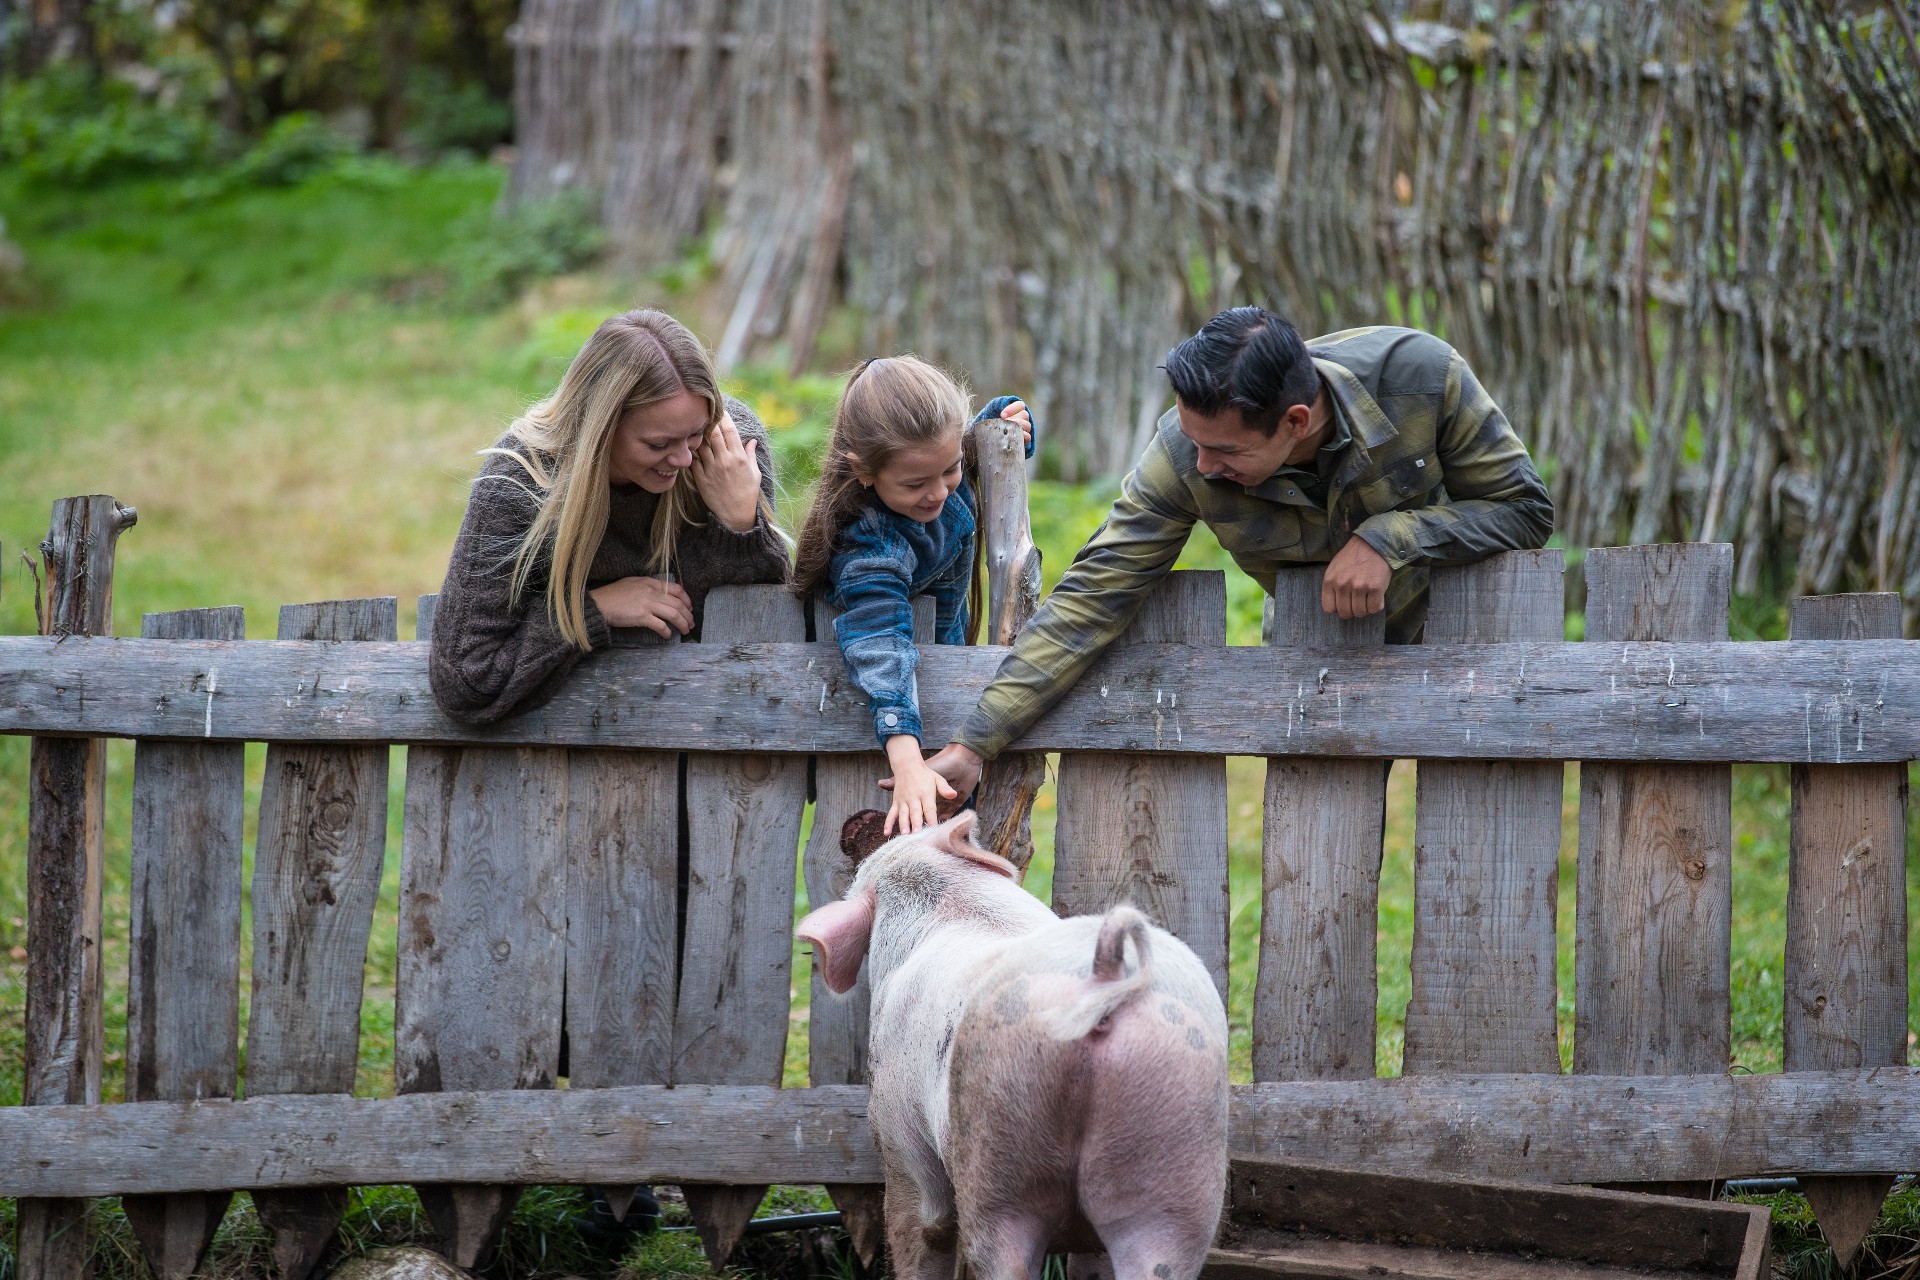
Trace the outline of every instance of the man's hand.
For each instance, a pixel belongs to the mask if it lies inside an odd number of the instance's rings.
[[[958,743],[951,743],[925,761],[926,766],[946,780],[953,790],[952,798],[942,797],[939,807],[941,818],[950,816],[977,788],[984,765],[983,759],[971,749]],[[893,779],[881,779],[878,784],[882,789],[893,790]]]
[[[1348,619],[1372,615],[1384,610],[1386,592],[1391,576],[1391,569],[1386,560],[1363,539],[1354,536],[1330,561],[1324,574],[1321,605],[1324,612]]]

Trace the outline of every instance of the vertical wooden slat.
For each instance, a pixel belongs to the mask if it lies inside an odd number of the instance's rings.
[[[239,970],[245,769],[243,744],[142,741],[136,747],[132,802],[130,971],[128,990],[127,1096],[130,1101],[182,1101],[233,1097],[238,1077]],[[123,1197],[122,1206],[158,1280],[182,1280],[199,1266],[232,1197],[226,1192]],[[244,611],[238,606],[146,614],[141,637],[160,640],[244,640]],[[206,692],[209,720],[218,717],[217,674],[210,673]]]
[[[807,759],[802,755],[689,753],[686,785],[689,872],[679,991],[674,1024],[673,1083],[778,1085],[782,1077],[790,993],[793,913],[798,839],[806,799]],[[706,599],[701,640],[710,644],[800,641],[806,634],[801,602],[783,586],[716,587]],[[682,1188],[709,1259],[720,1270],[765,1193],[766,1186],[688,1185]]]
[[[247,1045],[247,1094],[252,1097],[292,1093],[352,1093],[356,1076],[365,959],[385,853],[389,747],[274,743],[267,747],[252,886],[254,947]],[[273,1236],[274,1258],[281,1280],[306,1280],[329,1246],[347,1207],[346,1188],[253,1192],[254,1207]],[[396,641],[397,600],[385,597],[282,606],[277,638],[304,641]]]
[[[816,907],[842,897],[851,883],[853,868],[840,849],[839,838],[844,822],[863,809],[887,809],[891,796],[876,784],[891,771],[885,754],[878,751],[867,754],[833,754],[814,757],[815,818],[801,862],[809,905]],[[812,971],[809,1023],[809,1072],[813,1085],[866,1084],[870,992],[864,968],[854,988],[841,996],[830,992],[817,968]],[[882,1189],[879,1185],[837,1184],[826,1188],[842,1214],[847,1231],[864,1265],[871,1266],[878,1260],[883,1238]],[[920,597],[913,602],[916,642],[933,643],[936,608],[932,598]],[[836,609],[818,599],[812,601],[815,639],[831,644]]]
[[[1582,766],[1578,878],[1574,1070],[1597,1075],[1718,1074],[1727,1070],[1730,1049],[1731,769],[1725,764],[1585,762]],[[1733,550],[1724,544],[1676,544],[1594,549],[1587,554],[1586,641],[1725,641]],[[1705,1194],[1709,1185],[1670,1184],[1659,1189],[1678,1194]],[[1684,685],[1676,685],[1675,701],[1694,696]]]
[[[1846,1070],[1905,1064],[1907,1028],[1907,923],[1905,902],[1907,770],[1903,764],[1808,764],[1791,769],[1792,820],[1783,1000],[1784,1066],[1787,1071]],[[1801,1177],[1801,1186],[1843,1268],[1852,1263],[1894,1181],[1889,1175]],[[1896,592],[1801,598],[1792,602],[1790,635],[1793,640],[1899,639],[1902,633],[1901,600]]]
[[[98,1102],[104,1049],[100,944],[101,939],[105,745],[101,739],[33,738],[29,747],[28,928],[25,1015],[25,1104],[54,1105]],[[47,599],[43,623],[47,633],[80,637],[112,635],[112,566],[118,536],[135,523],[136,512],[105,495],[61,499],[53,504],[48,536],[41,546]],[[20,1200],[16,1218],[16,1263],[20,1280],[78,1280],[85,1270],[90,1244],[84,1224],[85,1200]]]
[[[1062,916],[1098,913],[1128,901],[1188,944],[1212,973],[1224,1001],[1227,989],[1228,857],[1225,759],[1128,752],[1063,753],[1059,766],[1052,906]],[[1118,644],[1161,643],[1225,646],[1225,575],[1218,571],[1183,571],[1167,575]],[[1176,699],[1160,710],[1162,735],[1170,745],[1179,737],[1181,711]]]
[[[1423,761],[1418,765],[1415,852],[1415,914],[1403,1068],[1406,1073],[1559,1072],[1556,1024],[1555,924],[1564,765],[1535,762]],[[1563,552],[1544,550],[1506,553],[1476,565],[1434,569],[1425,641],[1436,645],[1560,640],[1563,635]]]
[[[532,747],[416,748],[409,749],[404,805],[395,1046],[396,1087],[400,1093],[551,1087],[557,1075],[565,956],[567,751]],[[490,1254],[518,1196],[518,1187],[465,1185],[419,1187],[420,1198],[451,1261],[471,1270]],[[422,627],[430,626],[431,610],[422,600]]]
[[[1376,939],[1387,770],[1380,760],[1277,757],[1267,760],[1263,849],[1263,916],[1253,1029],[1254,1080],[1369,1078],[1375,1074]],[[1323,567],[1307,566],[1278,572],[1273,595],[1269,644],[1362,648],[1384,644],[1384,613],[1349,621],[1324,613],[1319,606]],[[1308,723],[1340,715],[1337,673],[1329,673],[1329,683],[1297,690],[1295,714]]]
[[[678,920],[679,765],[677,753],[574,748],[569,755],[567,839],[566,1032],[570,1089],[670,1083]],[[624,1220],[636,1188],[629,1184],[598,1189],[616,1220]]]
[[[1041,556],[1032,541],[1024,437],[1020,426],[1002,418],[971,425],[979,472],[980,536],[987,577],[988,610],[981,631],[982,642],[1007,646],[1037,608],[1041,589]],[[1045,753],[1008,751],[987,764],[975,803],[980,816],[977,833],[980,842],[1024,869],[1032,855],[1030,819],[1032,805],[1045,779]]]

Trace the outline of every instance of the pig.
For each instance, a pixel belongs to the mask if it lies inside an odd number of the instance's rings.
[[[1202,1267],[1223,1207],[1227,1168],[1227,1018],[1211,976],[1189,948],[1127,905],[1098,916],[1059,918],[1019,884],[1015,866],[975,843],[972,811],[892,840],[861,858],[847,895],[810,913],[798,927],[832,992],[848,992],[865,962],[871,979],[870,1116],[884,1165],[886,1233],[895,1276],[905,1280],[953,1280],[957,1258],[984,1280],[1039,1280],[1047,1252],[1069,1252],[1075,1280],[1194,1280]],[[850,821],[842,846],[879,827],[877,812]]]

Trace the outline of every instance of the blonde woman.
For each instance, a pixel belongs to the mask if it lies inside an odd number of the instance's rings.
[[[607,319],[575,356],[555,393],[529,410],[486,455],[455,544],[434,622],[429,676],[436,701],[451,719],[485,724],[547,702],[587,652],[697,631],[707,590],[721,584],[785,582],[788,571],[786,544],[772,522],[773,477],[765,430],[745,404],[721,396],[709,355],[690,331],[660,311],[635,310]]]

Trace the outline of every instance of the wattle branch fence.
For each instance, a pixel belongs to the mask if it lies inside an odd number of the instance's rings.
[[[1898,0],[1849,6],[1782,0],[1737,5],[1598,0],[1550,5],[1277,0],[1262,4],[841,0],[528,0],[519,27],[519,196],[578,186],[601,192],[608,224],[643,257],[668,252],[712,221],[729,318],[718,347],[728,362],[781,343],[803,365],[832,296],[863,308],[868,351],[912,348],[967,369],[981,386],[1029,388],[1065,477],[1124,471],[1167,400],[1155,365],[1176,338],[1221,305],[1272,301],[1313,332],[1396,319],[1437,329],[1464,351],[1551,472],[1562,532],[1577,546],[1687,538],[1736,544],[1736,586],[1751,593],[1769,568],[1789,570],[1797,594],[1873,587],[1920,601],[1920,453],[1905,408],[1920,398],[1920,47]]]
[[[797,842],[811,785],[814,834],[800,857],[812,901],[840,892],[849,870],[833,839],[845,817],[882,799],[864,699],[783,588],[728,588],[710,597],[702,643],[593,655],[548,706],[481,730],[448,722],[430,697],[423,644],[396,641],[392,599],[287,606],[276,641],[247,641],[234,608],[147,615],[140,640],[110,638],[113,547],[131,515],[106,496],[59,502],[48,541],[48,635],[0,638],[0,732],[31,735],[26,1106],[0,1109],[0,1195],[18,1197],[22,1280],[75,1280],[85,1269],[84,1198],[118,1194],[161,1280],[192,1272],[235,1189],[252,1192],[287,1280],[304,1280],[327,1251],[352,1184],[412,1182],[455,1261],[474,1263],[525,1183],[681,1183],[714,1261],[724,1259],[769,1182],[825,1184],[865,1254],[878,1248],[879,1165],[865,1113],[865,997],[813,992],[809,1089],[783,1089]],[[1562,642],[1562,555],[1530,551],[1435,574],[1427,645],[1386,648],[1378,618],[1343,625],[1319,612],[1316,566],[1279,577],[1272,647],[1225,647],[1222,575],[1180,572],[1164,583],[1129,636],[1018,744],[1028,762],[989,780],[996,841],[1021,856],[1017,817],[1034,752],[1060,752],[1054,905],[1079,912],[1130,899],[1178,932],[1227,984],[1226,755],[1268,756],[1252,1083],[1233,1091],[1236,1151],[1541,1180],[1692,1183],[1752,1174],[1799,1174],[1836,1245],[1857,1244],[1897,1171],[1920,1168],[1920,1077],[1906,1061],[1906,761],[1920,756],[1920,642],[1900,641],[1893,595],[1799,600],[1788,643],[1727,644],[1730,546],[1597,549],[1587,560],[1587,643]],[[1783,1075],[1730,1075],[1731,760],[1794,765]],[[1385,773],[1392,757],[1419,758],[1412,990],[1402,1079],[1375,1079],[1376,927]],[[128,1102],[100,1105],[103,738],[135,739]],[[352,1098],[364,961],[385,848],[388,743],[406,743],[394,1098]],[[1563,764],[1582,763],[1573,1075],[1561,1075],[1555,1045],[1555,913]],[[931,739],[954,730],[1005,650],[929,646],[920,683]],[[999,608],[1022,610],[1024,472],[1012,447],[987,528]],[[253,881],[254,965],[241,975],[242,746],[269,743]],[[238,1050],[241,981],[251,982],[243,1101]]]

